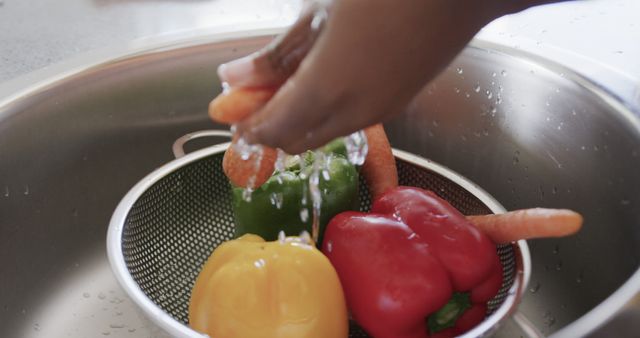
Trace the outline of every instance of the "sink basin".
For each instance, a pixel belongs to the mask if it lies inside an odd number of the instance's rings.
[[[254,51],[272,39],[269,32],[253,32],[232,37],[213,37],[164,43],[106,60],[85,64],[73,71],[22,90],[0,105],[0,337],[86,337],[90,336],[163,337],[163,332],[144,317],[121,289],[110,271],[105,249],[106,230],[114,208],[130,188],[152,170],[173,159],[170,146],[178,137],[196,130],[226,127],[209,122],[206,111],[209,100],[221,90],[215,72],[217,64]],[[437,161],[475,182],[509,209],[536,207],[574,208],[586,217],[583,232],[570,238],[529,241],[533,265],[532,278],[518,316],[531,323],[540,334],[570,337],[590,334],[613,315],[624,310],[640,287],[640,198],[640,174],[640,122],[637,114],[605,90],[549,61],[504,47],[475,40],[434,82],[428,84],[406,111],[385,126],[393,146]],[[501,338],[526,335],[515,323],[508,323],[495,334]],[[194,150],[216,141],[194,141],[188,145]]]

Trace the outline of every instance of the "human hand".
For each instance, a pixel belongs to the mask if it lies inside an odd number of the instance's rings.
[[[401,111],[429,80],[435,77],[483,26],[497,17],[535,5],[558,1],[540,0],[498,0],[486,1],[464,0],[406,0],[400,1],[378,0],[361,1],[349,0],[337,0],[329,5],[314,5],[284,34],[264,49],[252,55],[221,66],[219,72],[221,79],[233,87],[280,87],[277,93],[260,111],[238,124],[238,131],[250,142],[281,148],[290,153],[297,153],[320,146],[335,138],[388,119]]]

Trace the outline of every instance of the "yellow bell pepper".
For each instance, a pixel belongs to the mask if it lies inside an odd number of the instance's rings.
[[[307,239],[299,237],[288,237],[272,242],[266,242],[259,236],[249,234],[221,244],[209,258],[197,279],[192,292],[189,309],[189,323],[192,328],[215,338],[343,338],[348,336],[348,315],[342,288],[336,272],[327,258]]]

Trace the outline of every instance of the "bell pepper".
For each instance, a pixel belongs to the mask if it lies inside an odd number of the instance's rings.
[[[248,234],[237,239],[225,242],[212,253],[195,282],[189,306],[189,326],[214,338],[325,338],[329,337],[346,338],[348,334],[348,316],[343,293],[337,274],[327,258],[314,246],[309,238],[291,237],[272,242],[266,242],[259,236]]]
[[[249,233],[258,235],[267,240],[276,240],[279,232],[283,231],[290,236],[298,235],[303,231],[311,232],[313,217],[309,183],[315,159],[313,152],[308,152],[299,157],[291,157],[286,161],[284,171],[277,171],[262,185],[252,193],[250,200],[243,198],[244,189],[240,187],[233,187],[233,206],[235,221],[236,237]],[[359,205],[358,185],[359,177],[356,167],[347,160],[344,142],[340,139],[330,143],[324,148],[325,158],[328,164],[327,170],[319,176],[319,189],[321,193],[321,205],[319,219],[320,230],[318,244],[322,242],[322,234],[326,225],[332,217],[341,212],[348,210],[357,210]],[[306,165],[300,166],[299,161],[304,161]]]
[[[496,295],[502,283],[502,269],[495,245],[457,210],[432,192],[413,187],[398,187],[388,191],[375,200],[370,213],[344,212],[333,218],[327,227],[322,249],[336,269],[344,289],[348,306],[355,320],[371,335],[377,338],[404,338],[447,337],[463,333],[478,324],[486,316],[486,303]]]

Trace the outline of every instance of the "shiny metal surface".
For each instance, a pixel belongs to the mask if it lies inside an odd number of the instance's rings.
[[[129,337],[159,337],[158,328],[142,317],[117,284],[109,269],[104,248],[107,223],[120,198],[142,177],[172,159],[171,144],[178,137],[194,130],[216,128],[205,115],[208,102],[219,90],[214,68],[221,62],[254,50],[270,39],[258,37],[225,41],[202,40],[174,43],[86,68],[53,81],[39,82],[38,89],[19,92],[0,104],[0,337],[80,337],[106,335]],[[583,233],[569,239],[530,241],[534,274],[520,310],[542,333],[572,338],[589,333],[628,303],[640,288],[639,190],[640,138],[637,116],[605,92],[553,64],[512,50],[475,42],[420,96],[408,111],[387,125],[393,146],[442,163],[480,185],[508,209],[539,206],[575,208],[586,216]],[[497,335],[503,337],[521,336],[515,324],[507,323]],[[197,149],[205,144],[195,139],[189,146]],[[0,97],[10,97],[6,90]]]

